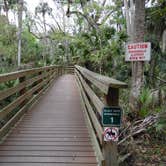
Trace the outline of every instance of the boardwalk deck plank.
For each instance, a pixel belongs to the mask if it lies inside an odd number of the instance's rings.
[[[79,163],[71,163],[73,164],[69,163],[1,163],[1,166],[85,166],[84,162],[83,164]],[[86,166],[96,166],[96,164],[87,164],[86,162]]]
[[[81,109],[79,93],[77,88],[75,79],[73,75],[65,75],[60,77],[49,91],[41,98],[39,103],[35,105],[32,109],[27,112],[23,118],[19,123],[12,131],[5,140],[0,146],[0,165],[3,166],[86,166],[96,166],[97,164],[96,159],[85,122],[83,113]]]

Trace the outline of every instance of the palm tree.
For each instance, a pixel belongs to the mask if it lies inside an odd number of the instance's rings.
[[[49,14],[50,15],[52,11],[52,8],[50,8],[47,2],[40,2],[39,4],[35,9],[35,14],[38,15],[36,14],[41,14],[43,19],[44,29],[45,33],[46,31],[46,19],[45,18],[46,14]]]
[[[6,14],[6,16],[9,23],[9,18],[8,13],[10,9],[12,9],[15,4],[17,4],[17,1],[19,0],[3,0],[3,7]]]
[[[0,0],[0,14],[1,16],[1,12],[4,7],[4,3],[3,0]]]
[[[36,14],[41,14],[43,19],[44,31],[44,45],[47,46],[47,36],[46,21],[46,17],[45,19],[46,14],[49,14],[50,15],[52,11],[52,8],[50,8],[47,2],[40,2],[39,4],[35,9],[35,14],[38,15]],[[46,60],[45,57],[46,49],[44,53],[43,51],[43,59],[45,62],[44,62],[46,66]]]
[[[22,21],[23,7],[23,0],[18,0],[18,67],[20,67],[21,63],[21,41],[22,27]]]

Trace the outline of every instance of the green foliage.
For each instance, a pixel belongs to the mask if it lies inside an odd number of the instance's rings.
[[[149,89],[148,88],[144,88],[143,90],[142,88],[141,96],[140,94],[139,100],[142,105],[149,106],[150,102],[151,104],[152,98],[151,93]]]
[[[118,74],[118,72],[114,74],[114,70],[111,70],[111,68],[115,68],[115,70],[122,65],[123,66],[121,62],[124,60],[124,50],[122,49],[123,43],[127,38],[127,34],[123,31],[117,32],[115,28],[107,26],[101,26],[99,30],[93,29],[88,32],[83,32],[77,35],[70,43],[70,49],[72,50],[72,54],[79,58],[79,63],[89,66],[93,66],[93,67],[96,71],[101,72],[101,70],[109,75],[115,75],[115,78]],[[112,74],[108,72],[113,71]]]
[[[38,13],[42,15],[44,18],[46,14],[49,14],[50,15],[52,11],[52,8],[50,8],[47,2],[40,2],[39,5],[35,8],[35,12],[36,16]]]
[[[17,29],[15,25],[9,24],[8,23],[5,16],[0,16],[0,25],[1,23],[0,30],[0,66],[2,66],[0,69],[0,73],[2,73],[10,71],[14,69],[17,62]],[[38,61],[41,59],[42,46],[31,33],[28,32],[25,28],[22,34],[22,63],[28,63]]]
[[[46,60],[48,64],[62,64],[67,62],[80,64],[94,71],[99,72],[102,74],[110,76],[123,81],[128,82],[131,71],[131,66],[124,61],[125,56],[125,52],[124,48],[127,37],[125,26],[125,19],[122,10],[123,2],[120,0],[113,0],[111,4],[107,3],[105,5],[100,1],[86,1],[88,0],[81,1],[77,0],[70,3],[70,10],[76,12],[75,16],[71,15],[75,24],[73,33],[64,32],[54,27],[48,32],[37,34],[36,31],[36,36],[40,35],[42,39],[38,39],[28,31],[32,27],[29,25],[35,25],[35,22],[32,17],[24,21],[22,37],[22,63],[26,64],[33,63],[38,66],[44,66]],[[166,67],[165,62],[165,54],[161,52],[160,46],[160,42],[158,37],[157,30],[161,32],[165,26],[165,1],[161,0],[157,0],[155,4],[152,0],[153,7],[146,9],[146,19],[147,33],[146,40],[152,42],[152,61],[145,64],[145,73],[147,73],[145,77],[145,86],[148,87],[143,89],[139,99],[141,112],[140,112],[141,116],[146,116],[151,110],[151,89],[158,88],[164,85],[160,80],[156,80],[156,75],[164,80]],[[17,59],[17,27],[11,24],[9,24],[5,16],[0,16],[0,56],[1,66],[15,66]],[[45,16],[51,14],[53,9],[46,3],[40,3],[36,8],[36,14],[43,16],[43,20],[37,21],[44,21],[46,27],[46,21]],[[45,35],[49,36],[47,40],[49,41],[48,46],[44,44],[43,39]],[[62,6],[66,11],[66,5],[70,2],[66,0],[62,2]],[[7,70],[1,67],[0,70],[1,73]],[[13,4],[17,3],[13,0]],[[77,13],[79,11],[83,15]],[[48,28],[44,27],[46,31]],[[61,23],[59,23],[60,27]]]
[[[161,112],[159,117],[159,121],[158,122],[155,126],[157,132],[165,132],[166,134],[166,109],[165,111],[166,108],[163,108],[159,111]]]
[[[16,27],[13,25],[8,24],[5,16],[0,16],[0,25],[1,23],[0,30],[0,58],[2,58],[1,61],[3,61],[8,64],[9,63],[13,63],[14,65],[15,57],[12,55],[16,54],[16,39],[17,41],[16,32]]]
[[[28,63],[39,60],[40,59],[41,59],[42,48],[41,44],[37,41],[35,37],[25,29],[23,33],[22,34],[22,62],[24,63]]]
[[[158,79],[156,78],[158,77],[162,79],[164,79],[165,75],[166,67],[165,62],[166,64],[166,52],[164,53],[161,51],[160,44],[155,34],[148,34],[145,39],[150,42],[151,42],[151,49],[152,47],[151,56],[151,61],[149,63],[145,64],[145,70],[146,78],[145,76],[146,82],[145,80],[146,85],[153,89],[153,88],[157,88],[161,86],[162,82]]]
[[[149,88],[143,88],[139,97],[140,109],[139,114],[141,115],[139,116],[146,117],[150,112],[151,114],[151,110],[152,98],[151,92]]]
[[[152,2],[151,1],[152,7],[146,9],[146,25],[148,32],[149,33],[151,34],[149,35],[155,35],[157,40],[158,40],[158,42],[160,41],[162,37],[162,33],[164,32],[166,25],[166,1],[164,0],[159,0]]]

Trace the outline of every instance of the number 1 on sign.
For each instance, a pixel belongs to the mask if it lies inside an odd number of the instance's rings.
[[[111,123],[114,123],[114,120],[112,116],[111,119]]]

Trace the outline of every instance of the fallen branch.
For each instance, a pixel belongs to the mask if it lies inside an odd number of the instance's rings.
[[[149,127],[153,126],[157,121],[159,117],[158,113],[157,115],[151,115],[147,117],[143,120],[140,120],[135,122],[131,125],[127,127],[127,128],[122,131],[123,135],[128,135],[124,137],[118,144],[119,145],[123,143],[129,139],[130,138],[137,135],[142,133],[146,131]],[[122,135],[121,133],[120,135]]]
[[[133,154],[132,153],[129,153],[125,154],[125,155],[118,158],[118,162],[119,164],[123,162],[129,157]]]

